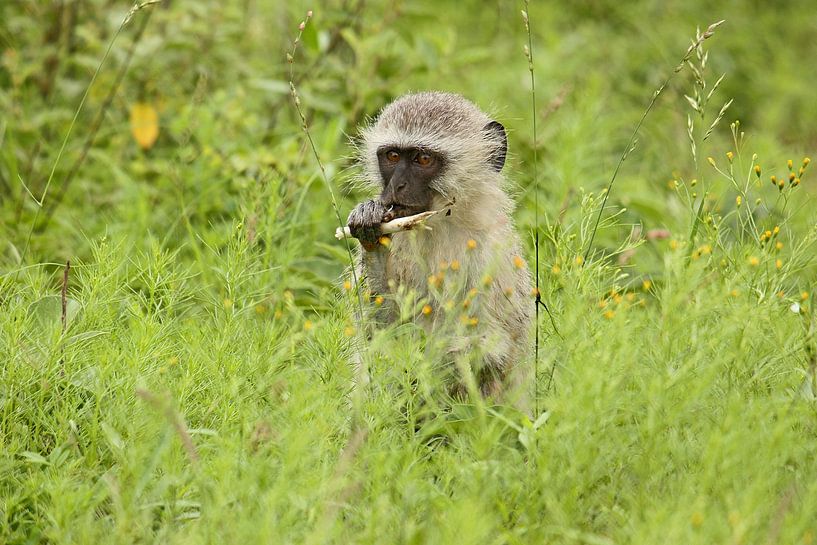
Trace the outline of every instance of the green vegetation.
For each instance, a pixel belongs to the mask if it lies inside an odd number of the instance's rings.
[[[803,166],[817,146],[817,73],[812,44],[817,27],[811,0],[785,2],[619,1],[534,2],[530,9],[539,125],[536,181],[522,3],[465,1],[195,2],[146,2],[117,33],[130,5],[124,0],[0,2],[0,475],[0,543],[813,543],[817,535],[817,317],[812,306],[817,293],[817,165]],[[349,256],[332,235],[337,225],[328,190],[291,101],[287,56],[307,8],[314,10],[291,66],[310,132],[343,216],[365,195],[353,188],[354,166],[348,135],[389,100],[410,89],[457,90],[496,114],[509,130],[511,156],[505,168],[513,181],[531,266],[538,194],[542,293],[561,336],[542,313],[536,424],[506,407],[443,401],[426,393],[436,376],[422,350],[426,341],[411,320],[362,342],[352,297],[341,283]],[[614,184],[588,259],[584,259],[604,189],[653,93],[672,72],[697,31],[720,19],[727,20],[660,94]],[[371,383],[356,396],[352,387],[355,339],[372,371]]]

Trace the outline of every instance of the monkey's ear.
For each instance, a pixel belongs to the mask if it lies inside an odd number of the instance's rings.
[[[488,158],[490,164],[496,172],[500,172],[504,165],[507,152],[507,139],[506,132],[503,125],[496,121],[490,121],[483,129],[484,132],[488,133],[488,137],[492,140],[496,142],[497,146],[491,153]]]

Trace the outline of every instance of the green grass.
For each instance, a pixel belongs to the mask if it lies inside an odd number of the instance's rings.
[[[815,27],[808,0],[772,7],[736,0],[710,8],[706,2],[533,2],[531,9],[539,115],[538,184],[532,179],[533,141],[521,5],[511,2],[332,2],[322,6],[272,1],[174,3],[146,6],[124,27],[92,87],[59,162],[57,156],[84,93],[130,3],[91,0],[80,3],[17,2],[0,4],[0,380],[0,543],[813,543],[817,534],[817,316],[813,310],[817,272],[816,164],[807,167],[799,187],[788,185],[788,158],[796,174],[805,156],[815,156],[815,66],[808,61]],[[434,391],[440,376],[424,353],[433,345],[410,320],[361,343],[351,295],[341,287],[347,250],[332,237],[336,223],[327,189],[291,104],[285,55],[306,9],[314,9],[293,69],[312,137],[344,214],[365,195],[351,188],[354,172],[347,135],[392,98],[409,89],[434,88],[461,92],[495,113],[510,131],[509,173],[519,205],[515,215],[532,264],[535,187],[539,187],[542,291],[561,336],[543,313],[539,390],[542,411],[535,425],[508,407],[446,402]],[[696,30],[722,18],[728,20],[706,44],[708,63],[681,71],[657,100],[616,180],[588,259],[582,261],[609,178],[653,92],[673,70]],[[142,152],[129,131],[128,110],[136,101],[153,105],[160,114],[160,139]],[[66,189],[63,185],[131,48],[135,52],[91,147]],[[354,396],[352,362],[358,349],[371,368],[372,382]],[[705,97],[723,72],[727,75],[708,102],[693,109],[683,95]],[[60,298],[65,261],[71,260],[64,325]],[[735,100],[707,139],[707,129],[730,98]],[[153,14],[137,44],[130,45],[148,10]],[[55,165],[54,177],[40,211],[37,204]],[[782,192],[769,182],[772,175],[786,180]]]

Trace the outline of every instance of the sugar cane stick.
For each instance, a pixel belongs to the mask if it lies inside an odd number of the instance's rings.
[[[410,216],[402,217],[380,224],[380,229],[382,234],[391,234],[414,229],[418,227],[430,230],[432,228],[424,224],[426,220],[442,210],[433,210],[424,212]],[[351,237],[351,232],[348,226],[344,226],[343,228],[339,227],[336,230],[335,237],[339,240]]]

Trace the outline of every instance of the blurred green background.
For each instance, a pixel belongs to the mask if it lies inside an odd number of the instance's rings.
[[[64,137],[84,91],[130,4],[90,0],[81,2],[6,2],[2,4],[0,94],[3,109],[0,216],[6,267],[16,263],[34,226],[27,263],[88,256],[88,241],[105,233],[143,248],[155,239],[171,249],[184,245],[191,230],[206,229],[208,242],[222,243],[234,219],[249,215],[299,226],[299,243],[312,258],[314,240],[331,241],[326,188],[312,180],[314,169],[290,101],[285,55],[308,8],[316,12],[296,57],[295,75],[321,156],[336,188],[346,189],[344,174],[352,163],[348,136],[391,99],[408,90],[443,89],[462,93],[495,114],[511,131],[509,173],[526,205],[531,195],[531,109],[519,2],[265,2],[162,2],[139,11],[122,31],[90,92],[56,168],[42,212],[35,223],[36,202],[42,195]],[[714,101],[735,99],[718,134],[728,135],[728,123],[739,118],[755,152],[784,150],[798,157],[815,146],[817,64],[810,62],[817,27],[808,0],[774,3],[733,0],[724,2],[535,2],[531,5],[542,164],[539,188],[545,214],[555,215],[572,187],[596,191],[603,187],[652,93],[676,65],[697,28],[725,18],[726,22],[711,41],[709,85],[726,72]],[[644,127],[635,156],[625,167],[612,199],[631,208],[628,220],[659,226],[667,223],[667,180],[689,175],[684,94],[691,93],[689,73],[673,80]],[[159,138],[149,150],[140,150],[129,129],[129,112],[135,103],[146,103],[158,112]],[[522,206],[519,221],[528,224],[531,207]],[[724,153],[729,146],[727,135],[712,152]],[[260,203],[260,186],[275,186]],[[83,146],[91,134],[94,140],[82,162]],[[343,215],[360,195],[344,200]],[[325,270],[328,279],[340,269]]]

